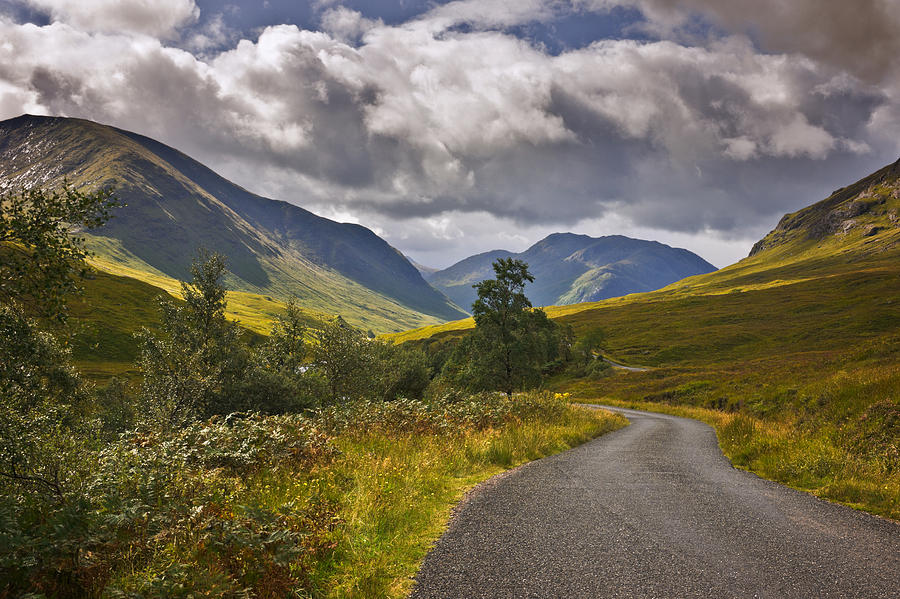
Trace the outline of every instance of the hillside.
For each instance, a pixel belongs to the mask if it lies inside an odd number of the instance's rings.
[[[658,289],[683,278],[716,270],[713,266],[698,256],[686,250],[673,248],[658,242],[639,240],[621,236],[592,237],[567,233],[557,233],[549,236],[520,253],[498,250],[469,257],[446,269],[426,275],[426,279],[460,306],[469,308],[477,297],[472,285],[487,278],[493,278],[492,262],[499,258],[517,258],[527,263],[536,280],[527,286],[526,291],[534,306],[563,305],[599,300]]]
[[[833,313],[869,312],[869,320],[881,318],[880,306],[890,309],[884,320],[893,323],[893,306],[900,306],[893,296],[900,264],[900,160],[810,206],[783,217],[776,228],[757,243],[746,259],[711,273],[686,278],[656,291],[605,300],[544,308],[551,317],[576,325],[576,331],[596,324],[608,327],[614,322],[621,322],[621,334],[610,337],[618,356],[657,366],[668,362],[654,357],[653,350],[633,340],[644,331],[661,340],[655,344],[672,354],[672,345],[685,336],[698,337],[697,347],[704,347],[703,323],[709,323],[718,309],[729,316],[720,322],[756,330],[770,328],[775,337],[789,338],[793,331],[802,330],[809,339],[823,339],[827,331],[808,331],[817,321],[814,312],[825,310],[829,293],[837,303],[844,296]],[[451,334],[475,326],[471,318],[399,333],[391,336],[399,342]],[[788,324],[769,318],[781,303],[793,312]],[[814,303],[816,293],[824,294],[817,308],[802,308],[804,290],[809,292],[808,302]],[[669,318],[662,316],[683,314],[687,320],[667,329]],[[748,338],[772,340],[768,335],[749,334]],[[805,313],[814,313],[809,322],[803,319]],[[734,347],[746,349],[740,342]]]
[[[423,280],[419,272],[396,250],[364,226],[333,222],[289,203],[262,198],[230,182],[177,150],[143,136],[84,120],[27,116],[0,122],[0,184],[5,188],[38,185],[56,187],[66,178],[72,186],[111,186],[128,207],[118,210],[108,225],[88,237],[88,246],[97,253],[96,265],[105,270],[133,276],[186,279],[191,259],[200,245],[227,256],[230,273],[227,284],[230,289],[285,300],[294,295],[302,306],[322,312],[340,314],[356,324],[384,332],[456,318],[464,314]]]

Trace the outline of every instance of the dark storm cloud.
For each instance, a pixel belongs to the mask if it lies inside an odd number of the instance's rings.
[[[720,0],[640,0],[649,13],[664,19],[672,19],[685,10],[694,11],[714,20],[731,30],[747,32],[757,35],[763,46],[770,51],[803,54],[820,62],[835,66],[869,82],[877,82],[897,72],[900,53],[900,37],[896,34],[900,26],[900,3],[896,0],[764,0],[724,2]]]

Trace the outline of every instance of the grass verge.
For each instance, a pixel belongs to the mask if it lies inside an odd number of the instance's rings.
[[[348,434],[338,441],[342,456],[331,470],[312,483],[339,505],[338,513],[343,523],[334,554],[315,574],[316,584],[326,597],[370,598],[381,597],[405,597],[411,589],[412,578],[431,545],[444,530],[452,508],[474,485],[496,474],[525,462],[563,451],[626,424],[622,417],[574,406],[555,413],[480,431],[464,431],[446,436],[410,434],[390,435],[360,432]]]

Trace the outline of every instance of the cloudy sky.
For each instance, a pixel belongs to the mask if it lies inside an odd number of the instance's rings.
[[[275,0],[244,2],[221,0],[0,0],[0,120],[27,113],[82,117],[140,132],[177,147],[254,192],[293,202],[330,218],[366,224],[420,263],[444,267],[467,255],[491,249],[521,250],[554,230],[648,238],[691,249],[720,267],[736,261],[787,212],[798,209],[898,158],[900,147],[900,0],[392,0]]]

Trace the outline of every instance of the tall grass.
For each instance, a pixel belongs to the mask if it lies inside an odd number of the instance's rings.
[[[403,597],[409,592],[413,576],[431,544],[438,538],[447,522],[451,509],[468,489],[488,477],[525,462],[565,450],[625,424],[621,417],[574,406],[535,415],[525,420],[517,419],[502,426],[483,429],[463,429],[447,434],[394,433],[355,431],[344,433],[337,443],[342,455],[332,468],[313,481],[316,488],[339,506],[337,512],[342,524],[333,556],[320,564],[314,576],[315,585],[326,597],[349,598]]]

